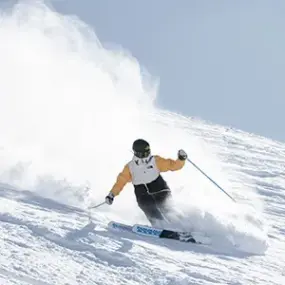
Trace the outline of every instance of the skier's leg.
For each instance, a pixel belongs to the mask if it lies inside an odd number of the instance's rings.
[[[170,189],[169,191],[162,191],[158,193],[156,193],[153,197],[157,206],[160,210],[162,214],[169,212],[171,209],[171,207],[172,197]]]
[[[183,223],[184,219],[184,217],[177,207],[176,208],[174,200],[170,191],[168,192],[162,192],[155,195],[155,198],[157,206],[158,207],[160,212],[163,216],[164,217],[164,221],[167,223],[163,225],[166,227],[170,227],[172,229],[182,230],[185,231],[189,231],[189,227],[188,226],[185,228]],[[190,229],[192,230],[192,226]]]
[[[138,205],[145,215],[153,227],[154,224],[155,225],[157,220],[163,220],[164,218],[156,204],[155,199],[151,196],[153,195],[142,195],[144,196],[140,196],[138,200],[137,198]]]
[[[173,211],[172,206],[173,206],[173,202],[172,197],[170,189],[169,191],[162,191],[154,195],[155,202],[157,207],[163,218],[167,225],[171,223],[171,212]]]

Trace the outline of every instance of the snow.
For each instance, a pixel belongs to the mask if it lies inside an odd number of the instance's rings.
[[[31,284],[35,285],[60,284],[164,284],[285,284],[284,255],[285,177],[284,173],[285,145],[269,139],[162,110],[156,106],[157,81],[146,74],[138,62],[126,51],[104,49],[93,30],[76,18],[60,15],[40,2],[23,2],[10,11],[6,10],[1,12],[0,41],[0,73],[1,77],[0,94],[0,207],[0,238],[0,284]],[[102,202],[123,166],[131,156],[130,150],[132,141],[138,137],[147,138],[151,143],[153,152],[174,158],[179,148],[185,149],[192,161],[228,192],[238,203],[232,201],[189,163],[181,171],[164,175],[173,191],[175,206],[172,214],[173,228],[200,231],[211,237],[212,245],[208,246],[180,243],[176,241],[147,238],[129,233],[116,233],[107,229],[108,222],[112,220],[128,224],[148,223],[136,205],[131,184],[118,196],[112,206],[104,205],[89,212],[88,207]]]

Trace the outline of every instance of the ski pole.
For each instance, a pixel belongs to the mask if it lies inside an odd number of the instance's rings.
[[[101,203],[91,207],[87,207],[90,209],[94,209],[99,207],[105,204],[106,202],[105,201]]]
[[[188,162],[189,162],[197,169],[205,176],[215,185],[222,191],[230,198],[235,202],[236,202],[227,192],[212,179],[204,172],[193,162],[188,158],[187,157]]]

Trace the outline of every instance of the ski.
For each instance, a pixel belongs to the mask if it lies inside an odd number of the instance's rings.
[[[114,221],[110,221],[108,224],[108,228],[112,230],[119,231],[128,232],[132,233],[132,228],[133,228],[132,226],[121,223],[116,222]]]
[[[199,244],[204,245],[202,244],[207,245],[211,243],[210,239],[199,233],[181,232],[172,230],[162,229],[157,228],[149,226],[138,224],[134,224],[133,226],[120,223],[114,221],[110,221],[112,222],[109,222],[108,226],[111,230],[127,232],[154,238],[160,238],[176,240],[181,242]]]
[[[133,232],[141,235],[158,238],[172,239],[184,242],[199,243],[197,244],[201,243],[195,239],[190,232],[181,232],[170,230],[164,229],[160,229],[148,226],[137,224],[135,224],[132,229]]]

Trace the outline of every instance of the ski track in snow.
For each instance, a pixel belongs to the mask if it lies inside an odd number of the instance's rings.
[[[241,178],[249,175],[265,202],[265,215],[272,226],[269,230],[269,247],[265,253],[260,255],[238,252],[221,253],[213,248],[181,243],[173,241],[147,239],[128,233],[116,233],[106,230],[105,226],[98,218],[89,223],[88,213],[80,209],[60,204],[54,201],[39,197],[28,191],[17,191],[7,185],[1,186],[1,211],[0,215],[1,237],[1,261],[0,276],[1,284],[33,284],[37,285],[66,284],[151,284],[159,285],[176,284],[285,284],[284,253],[285,232],[284,227],[284,166],[279,162],[284,161],[284,145],[261,138],[229,130],[223,132],[223,128],[211,128],[202,124],[198,124],[190,131],[199,133],[204,139],[216,147],[226,166],[239,173]]]

